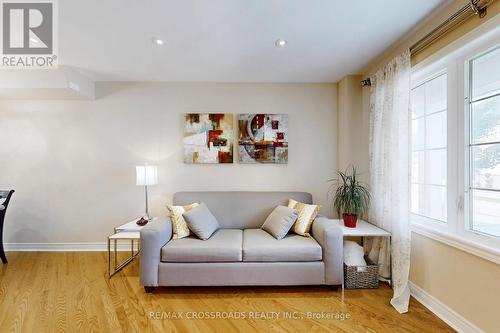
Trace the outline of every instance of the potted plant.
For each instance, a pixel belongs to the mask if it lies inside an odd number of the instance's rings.
[[[340,217],[342,215],[345,227],[355,228],[356,226],[358,216],[362,215],[367,211],[370,201],[370,194],[368,188],[363,183],[359,181],[359,173],[357,173],[356,168],[352,166],[352,172],[348,174],[348,169],[344,172],[340,171],[337,172],[339,178],[331,179],[334,183],[333,185],[337,187],[335,191],[333,204]]]

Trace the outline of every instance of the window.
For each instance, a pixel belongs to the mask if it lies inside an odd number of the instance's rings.
[[[447,180],[447,75],[444,73],[426,81],[412,89],[411,96],[411,126],[412,130],[411,177],[411,211],[416,214],[444,222],[447,218],[447,190],[446,186]]]
[[[500,48],[496,48],[469,61],[469,95],[468,99],[469,125],[468,159],[469,159],[468,196],[469,221],[468,226],[471,230],[490,235],[500,237]]]
[[[412,68],[412,80],[410,122],[411,134],[410,177],[410,206],[413,231],[435,239],[495,262],[500,263],[500,28],[493,33],[487,34],[478,32],[475,39],[469,39],[467,43],[457,44],[447,52],[440,52]]]

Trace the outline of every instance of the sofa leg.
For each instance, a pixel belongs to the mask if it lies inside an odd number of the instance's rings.
[[[338,291],[339,287],[339,285],[331,285],[330,288],[334,291]]]
[[[149,286],[144,286],[145,291],[146,293],[150,293],[154,292],[154,291],[156,288],[157,287]]]

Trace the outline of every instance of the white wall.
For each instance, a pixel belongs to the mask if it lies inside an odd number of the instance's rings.
[[[337,93],[335,84],[256,84],[102,83],[98,87],[102,97],[94,101],[0,100],[0,188],[5,189],[12,188],[16,190],[7,214],[4,238],[5,243],[67,243],[104,242],[113,227],[142,214],[144,205],[143,189],[135,185],[135,166],[147,161],[159,165],[160,184],[151,188],[151,212],[155,215],[165,215],[164,205],[170,202],[174,192],[184,190],[298,190],[311,192],[316,202],[321,203],[323,213],[330,214],[327,196],[328,180],[336,170],[337,140],[336,129]],[[289,113],[289,163],[285,165],[185,165],[182,161],[182,115],[187,112],[265,113]]]

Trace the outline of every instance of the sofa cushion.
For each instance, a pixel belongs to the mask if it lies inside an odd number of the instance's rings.
[[[247,229],[243,231],[243,261],[252,262],[289,262],[312,261],[317,261],[322,260],[322,247],[311,237],[305,237],[294,234],[289,234],[282,239],[278,240],[262,229]]]
[[[286,236],[286,235],[296,220],[298,215],[298,211],[288,207],[279,205],[273,211],[267,218],[261,228],[270,234],[277,239],[281,239]]]
[[[187,205],[182,206],[166,205],[169,212],[170,217],[172,221],[173,239],[180,239],[193,234],[189,229],[185,220],[182,214],[198,206],[198,203],[192,203]]]
[[[295,209],[299,211],[298,217],[295,223],[292,228],[293,232],[300,235],[308,237],[310,236],[309,232],[312,224],[317,215],[319,211],[319,205],[315,205],[303,203],[290,198],[289,201],[288,207]]]
[[[173,194],[173,205],[186,205],[195,202],[204,202],[218,221],[221,228],[235,229],[260,228],[267,217],[277,205],[287,205],[289,197],[307,204],[312,203],[312,194],[303,192],[276,192],[254,191],[205,191],[201,192],[178,192]]]
[[[236,262],[242,260],[242,230],[236,229],[219,229],[207,240],[201,240],[195,236],[191,236],[180,239],[173,239],[166,244],[162,249],[161,258],[162,262]]]
[[[183,216],[186,221],[189,228],[197,237],[203,240],[208,240],[214,232],[220,228],[219,223],[213,215],[208,208],[205,203],[202,202],[201,204],[194,208],[184,213]]]

